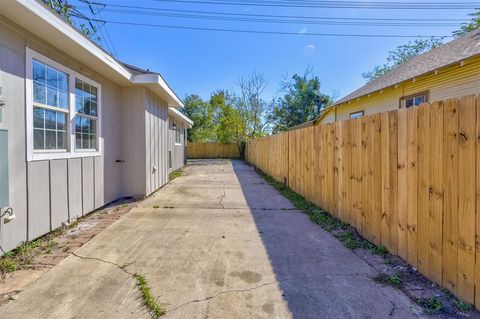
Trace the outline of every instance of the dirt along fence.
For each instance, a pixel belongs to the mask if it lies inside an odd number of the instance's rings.
[[[353,225],[362,236],[378,245],[384,245],[392,253],[400,256],[427,277],[446,288],[463,300],[480,308],[480,97],[468,96],[458,99],[450,99],[416,107],[366,116],[362,118],[305,128],[258,139],[246,144],[246,160],[279,181],[288,183],[289,187],[338,218]]]
[[[218,158],[240,158],[240,153],[237,144],[230,144],[208,143],[188,143],[187,148],[188,159],[195,159]]]

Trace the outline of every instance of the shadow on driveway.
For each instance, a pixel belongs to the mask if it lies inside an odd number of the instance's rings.
[[[308,216],[294,209],[292,204],[261,178],[252,167],[241,161],[232,161],[233,169],[239,181],[274,272],[289,308],[294,318],[419,318],[422,311],[401,292],[393,288],[378,285],[371,279],[379,274],[359,257],[342,245],[338,240],[310,221]]]

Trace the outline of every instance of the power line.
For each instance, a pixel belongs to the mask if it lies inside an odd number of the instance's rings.
[[[281,19],[247,17],[231,16],[214,16],[206,14],[167,13],[136,10],[131,10],[113,9],[105,8],[106,12],[131,14],[135,15],[156,16],[195,19],[199,19],[215,21],[231,21],[250,22],[271,23],[294,24],[307,24],[330,25],[361,26],[392,26],[415,27],[445,27],[458,26],[458,23],[448,22],[432,22],[426,21],[422,22],[422,20],[410,21],[393,20],[388,23],[388,19],[367,21],[358,20],[336,21],[332,19],[316,20],[307,20],[291,19],[290,17],[287,19],[279,18]]]
[[[92,21],[96,21],[113,24],[137,26],[150,27],[173,29],[207,31],[225,32],[242,33],[262,34],[285,35],[319,36],[330,37],[355,37],[378,38],[422,38],[439,37],[446,38],[452,36],[426,35],[404,35],[382,34],[357,34],[335,33],[312,33],[307,32],[303,33],[295,32],[273,31],[259,30],[252,30],[232,29],[218,28],[196,27],[171,25],[155,24],[120,21],[91,19]]]
[[[295,0],[279,1],[251,0],[233,0],[229,1],[215,0],[152,0],[150,1],[177,3],[204,4],[246,6],[275,7],[280,7],[315,8],[335,8],[358,9],[385,9],[419,10],[417,9],[442,10],[471,9],[475,9],[480,7],[480,2],[439,2],[435,3],[421,2],[365,2],[343,1],[309,1]]]
[[[429,21],[449,21],[462,22],[466,19],[444,18],[371,18],[347,17],[335,17],[313,16],[302,16],[282,15],[262,14],[227,12],[192,10],[169,9],[163,8],[139,6],[98,3],[92,2],[92,3],[105,5],[106,7],[123,8],[131,9],[148,10],[168,12],[191,13],[214,15],[239,16],[252,17],[282,18],[295,19],[311,19],[334,20],[342,20],[365,21]]]
[[[106,26],[105,23],[101,24],[97,23],[96,28],[100,33],[108,50],[113,56],[117,55],[114,45],[110,37],[110,35]],[[87,4],[87,8],[95,18],[98,15],[101,19],[96,21],[103,21],[103,17],[102,17],[101,13],[105,8],[107,4],[96,2],[89,0],[77,0],[83,3]],[[90,22],[95,19],[90,19],[85,16],[83,17]],[[95,11],[93,6],[98,6]],[[80,6],[75,6],[76,9]]]

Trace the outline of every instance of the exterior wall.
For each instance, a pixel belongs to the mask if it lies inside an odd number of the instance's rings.
[[[371,94],[370,97],[365,96],[341,105],[335,110],[330,111],[320,122],[321,124],[348,119],[352,112],[364,110],[366,115],[398,109],[400,106],[400,98],[428,90],[429,102],[451,98],[480,93],[480,57],[476,57],[465,61],[463,66],[457,65],[443,69],[438,70],[437,74],[430,74],[416,78],[416,80],[403,83],[394,88],[383,89],[383,93],[377,92]]]
[[[7,224],[0,222],[0,246],[5,251],[9,251],[24,241],[31,240],[43,235],[71,220],[94,210],[124,196],[147,195],[168,182],[167,152],[168,142],[168,107],[143,87],[122,88],[76,61],[8,20],[0,16],[0,79],[7,102],[0,128],[9,130],[9,183],[10,204],[17,218]],[[26,68],[26,51],[27,47],[101,84],[101,102],[102,108],[100,140],[100,156],[51,160],[27,161],[26,146]],[[152,166],[157,167],[157,171],[152,173]]]
[[[145,128],[145,140],[147,144],[145,161],[146,185],[146,195],[150,194],[158,189],[168,183],[168,140],[168,107],[166,103],[147,90],[144,90]]]
[[[125,150],[122,155],[118,159],[124,168],[124,193],[136,197],[140,197],[146,195],[146,186],[145,182],[146,178],[145,169],[144,165],[146,156],[145,149],[145,122],[144,99],[144,89],[139,87],[135,89],[134,87],[122,89],[122,106],[121,110],[122,118],[122,142]]]
[[[119,98],[121,90],[118,86],[78,63],[4,18],[0,18],[0,75],[3,92],[7,102],[0,127],[9,130],[9,180],[10,205],[14,210],[16,218],[8,224],[0,223],[0,244],[5,251],[12,249],[23,241],[34,239],[47,233],[72,219],[83,215],[124,195],[122,184],[123,167],[115,164],[115,160],[123,151],[117,137],[121,132],[120,125]],[[25,82],[26,46],[88,77],[102,85],[102,131],[100,136],[103,156],[68,159],[26,161],[26,128],[25,119],[26,115]]]
[[[185,126],[182,122],[177,120],[173,117],[169,115],[169,151],[171,151],[171,167],[170,171],[178,170],[185,165],[186,148],[185,145]],[[177,129],[180,129],[180,143],[176,143],[175,138],[176,138],[175,134],[175,130],[173,128],[173,124],[177,124]]]

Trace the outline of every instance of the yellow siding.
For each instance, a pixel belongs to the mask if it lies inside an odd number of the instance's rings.
[[[348,119],[352,112],[364,110],[366,115],[398,109],[400,104],[400,98],[425,91],[429,91],[429,102],[467,95],[480,93],[480,57],[476,57],[464,62],[463,66],[459,64],[438,70],[436,74],[432,73],[422,76],[416,78],[415,81],[411,80],[399,84],[395,87],[390,87],[370,94],[340,105],[335,109],[333,109],[318,123],[321,124]]]

